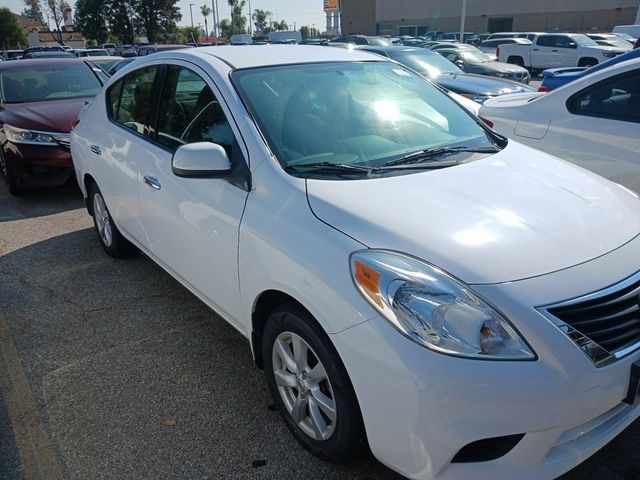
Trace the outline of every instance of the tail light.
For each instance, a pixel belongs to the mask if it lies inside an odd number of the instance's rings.
[[[548,87],[540,85],[538,89],[538,92],[547,93],[545,92],[549,92],[552,90]]]
[[[480,120],[488,126],[488,127],[492,128],[494,127],[494,123],[486,118],[480,115],[479,116]]]

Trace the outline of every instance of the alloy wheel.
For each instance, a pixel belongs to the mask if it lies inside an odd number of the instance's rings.
[[[106,205],[103,198],[100,193],[95,193],[93,199],[93,211],[97,229],[100,237],[105,246],[110,247],[113,240],[111,223]]]
[[[277,388],[287,410],[300,429],[307,435],[315,440],[321,441],[329,439],[334,432],[337,418],[336,402],[332,386],[326,371],[318,356],[304,339],[295,333],[285,331],[278,335],[273,345],[272,352],[272,359],[273,371]]]

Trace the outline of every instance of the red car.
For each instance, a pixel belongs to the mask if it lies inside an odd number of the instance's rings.
[[[0,63],[0,172],[4,177],[10,192],[15,195],[22,193],[27,189],[60,185],[66,182],[73,174],[73,166],[69,148],[69,134],[86,100],[94,97],[100,90],[106,78],[102,72],[79,59],[56,59],[25,60]]]

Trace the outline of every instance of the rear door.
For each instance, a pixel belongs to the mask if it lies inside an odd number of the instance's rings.
[[[109,87],[106,93],[107,112],[110,123],[106,129],[94,128],[95,136],[90,147],[92,153],[101,159],[95,164],[101,167],[97,180],[110,212],[119,228],[142,245],[147,244],[140,221],[140,214],[138,202],[139,170],[142,164],[151,161],[150,146],[150,124],[153,101],[153,89],[158,76],[159,66],[153,65],[136,69]]]
[[[240,221],[248,194],[248,158],[247,151],[232,116],[219,91],[208,74],[192,63],[176,60],[166,62],[162,86],[157,95],[158,109],[151,160],[141,167],[139,194],[141,215],[151,252],[162,265],[177,275],[205,300],[230,320],[239,318],[238,239]],[[232,178],[185,178],[174,175],[171,165],[173,154],[180,146],[195,142],[212,142],[222,146],[231,160],[233,172],[241,172]]]
[[[577,92],[570,97],[565,105],[561,105],[562,111],[553,115],[548,133],[545,141],[559,149],[557,154],[618,183],[624,184],[640,194],[640,67],[604,80]]]

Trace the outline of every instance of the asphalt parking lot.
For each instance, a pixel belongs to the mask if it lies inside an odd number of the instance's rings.
[[[262,479],[400,479],[370,457],[349,466],[330,465],[314,458],[295,443],[275,411],[262,373],[254,367],[247,341],[156,265],[142,255],[126,260],[113,260],[101,251],[77,188],[73,185],[12,198],[0,181],[0,363],[0,434],[0,479],[44,478],[49,479]],[[623,480],[640,478],[640,422],[636,422],[613,442],[562,479]]]

